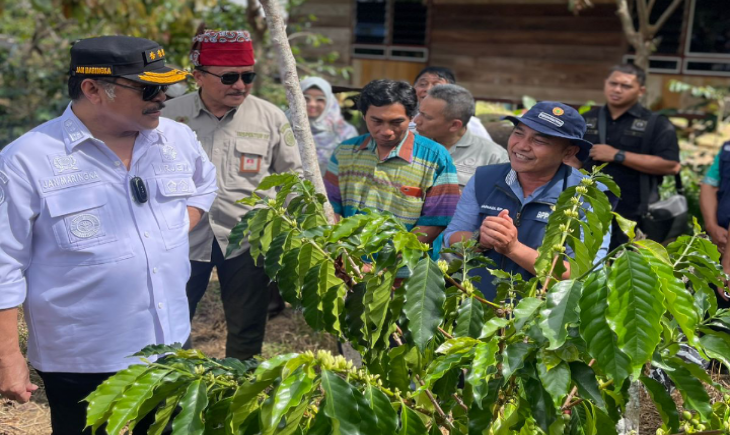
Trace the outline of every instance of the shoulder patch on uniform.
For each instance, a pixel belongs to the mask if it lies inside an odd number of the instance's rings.
[[[286,145],[292,147],[296,145],[296,140],[290,123],[284,123],[280,128],[280,134],[282,134]]]
[[[646,130],[647,125],[647,121],[642,119],[635,119],[632,124],[631,129],[635,131],[639,131],[642,132]]]
[[[72,155],[59,154],[47,156],[50,163],[53,169],[55,175],[61,175],[66,173],[79,172],[80,170],[78,166],[76,158]]]
[[[172,145],[168,144],[164,144],[159,147],[163,159],[169,161],[173,161],[177,159],[178,151]]]

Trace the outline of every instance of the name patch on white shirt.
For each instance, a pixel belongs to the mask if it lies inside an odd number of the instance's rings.
[[[95,171],[89,171],[85,172],[81,172],[76,174],[64,175],[55,177],[45,178],[40,180],[42,192],[48,192],[71,187],[81,185],[88,184],[100,181],[99,174]]]

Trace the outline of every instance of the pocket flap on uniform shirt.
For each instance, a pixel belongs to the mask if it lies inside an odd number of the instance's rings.
[[[157,181],[158,189],[161,195],[165,197],[170,197],[189,196],[197,192],[196,186],[192,178],[159,178]]]
[[[242,154],[252,154],[262,156],[266,156],[268,152],[269,142],[265,140],[251,139],[237,139],[235,146],[236,151]]]
[[[87,187],[64,190],[59,193],[45,197],[48,210],[51,217],[56,217],[76,213],[105,205],[107,202],[106,192],[103,186]]]

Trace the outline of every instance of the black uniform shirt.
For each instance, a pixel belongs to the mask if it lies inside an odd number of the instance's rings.
[[[638,103],[614,121],[607,107],[604,111],[606,118],[606,143],[616,149],[634,153],[640,153],[644,134],[652,134],[646,131],[647,124],[652,112]],[[640,172],[618,163],[609,163],[602,171],[612,176],[620,188],[622,195],[616,210],[620,214],[631,219],[637,219],[639,214],[640,199]],[[648,154],[661,157],[673,161],[679,161],[679,148],[675,128],[665,116],[659,116],[656,121]],[[594,108],[584,114],[588,130],[583,138],[595,144],[600,144],[598,128],[598,119],[600,112],[600,108]],[[655,182],[651,183],[652,189],[649,203],[658,200],[658,186],[662,181],[662,176],[655,176]],[[585,164],[585,168],[589,169],[593,166],[603,164],[589,159]]]

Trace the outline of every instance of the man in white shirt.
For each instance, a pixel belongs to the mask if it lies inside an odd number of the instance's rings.
[[[414,81],[414,85],[419,103],[425,98],[431,88],[438,85],[449,84],[456,84],[455,74],[448,68],[442,67],[430,66],[421,70]],[[470,132],[478,137],[482,137],[491,141],[493,140],[486,129],[478,118],[472,115],[467,123],[467,127]],[[415,119],[409,126],[411,131],[415,132]]]
[[[37,387],[30,383],[27,366],[18,346],[17,307],[22,304],[29,330],[28,359],[43,378],[50,407],[54,434],[84,434],[86,398],[104,379],[140,360],[127,357],[149,344],[185,342],[191,334],[185,286],[190,272],[188,232],[215,200],[216,173],[192,131],[184,125],[160,117],[167,85],[184,80],[187,74],[165,66],[165,50],[152,40],[122,36],[109,36],[78,41],[71,49],[70,103],[63,115],[32,130],[7,146],[0,154],[0,310],[0,395],[25,403]],[[145,431],[145,423],[134,430]]]
[[[501,146],[488,139],[473,134],[467,127],[467,123],[474,113],[475,102],[470,92],[464,88],[453,84],[434,86],[420,102],[418,115],[415,119],[418,133],[435,141],[444,146],[449,152],[456,166],[460,190],[462,190],[473,175],[477,167],[508,162],[507,151]]]

